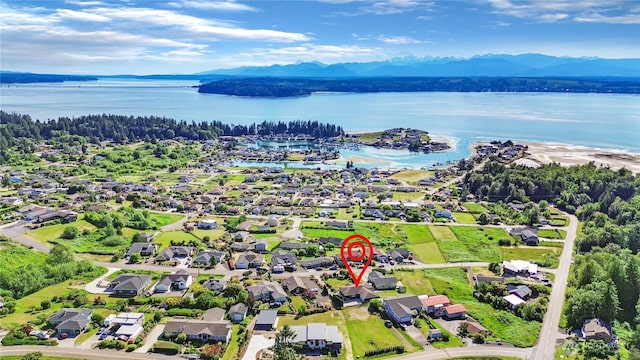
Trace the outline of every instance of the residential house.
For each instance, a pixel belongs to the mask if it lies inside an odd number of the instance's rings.
[[[327,221],[325,226],[328,227],[340,229],[347,229],[348,227],[348,223],[345,221],[335,221],[331,220],[333,221]]]
[[[166,292],[172,290],[176,290],[181,291],[187,289],[191,284],[193,280],[191,276],[186,270],[182,269],[172,274],[166,274],[162,276],[158,282],[155,287],[155,292],[161,293],[162,292]]]
[[[298,295],[302,294],[309,295],[316,295],[320,290],[318,284],[313,280],[309,277],[292,276],[284,280],[283,284],[283,288],[293,295]]]
[[[278,310],[261,310],[258,315],[254,326],[254,330],[269,331],[276,329],[278,318]]]
[[[409,250],[402,248],[394,248],[396,249],[392,249],[388,250],[388,254],[390,259],[396,261],[397,263],[401,263],[405,261],[406,260],[411,260],[413,259],[413,255]]]
[[[353,302],[362,303],[371,299],[379,297],[371,286],[364,285],[360,286],[348,285],[349,286],[344,286],[339,289],[339,294],[343,301],[345,305]]]
[[[232,329],[228,321],[186,320],[188,319],[171,319],[166,324],[164,328],[164,336],[170,338],[174,337],[182,333],[186,334],[187,339],[192,340],[197,340],[205,342],[218,342],[227,343],[230,341]]]
[[[334,264],[334,258],[332,257],[319,257],[321,258],[317,258],[301,261],[301,266],[306,269],[330,266]]]
[[[341,245],[344,240],[344,239],[336,237],[320,237],[319,240],[320,243],[323,244],[331,243],[332,244],[335,246],[341,246]]]
[[[198,228],[206,230],[215,229],[217,228],[217,221],[214,219],[207,219],[200,221],[198,224]]]
[[[158,248],[157,244],[148,243],[144,242],[133,242],[126,254],[126,257],[129,257],[134,254],[138,254],[142,256],[151,256],[155,254]]]
[[[90,309],[82,309],[64,308],[49,317],[48,322],[53,326],[54,326],[59,336],[63,333],[70,337],[75,337],[81,333],[86,329],[90,322],[91,317],[94,312]]]
[[[160,252],[160,253],[155,259],[156,262],[168,261],[174,258],[185,258],[193,255],[194,247],[188,246],[169,246]]]
[[[590,340],[597,339],[602,340],[606,343],[611,343],[613,336],[612,328],[608,323],[603,320],[599,318],[592,318],[585,320],[581,329],[582,336],[581,337],[586,340]]]
[[[309,246],[309,244],[293,242],[285,241],[284,241],[280,243],[279,248],[285,250],[292,250],[307,249]]]
[[[229,308],[229,312],[228,313],[230,320],[234,323],[238,323],[240,322],[246,317],[248,309],[247,305],[243,303],[237,303]]]
[[[230,245],[230,249],[236,252],[242,252],[254,249],[254,244],[246,243],[241,243],[235,242]]]
[[[235,269],[243,269],[256,268],[262,266],[265,257],[261,254],[256,253],[252,251],[247,252],[240,255],[235,263]]]
[[[509,261],[503,261],[503,272],[504,276],[509,275],[515,276],[520,275],[529,276],[537,274],[538,270],[538,265],[528,261],[520,260],[513,260]]]
[[[144,274],[121,274],[111,281],[109,287],[115,295],[122,296],[136,296],[141,294],[150,285],[151,281],[151,276]]]
[[[216,250],[205,250],[197,254],[193,261],[194,265],[204,266],[208,266],[212,264],[212,259],[215,259],[215,264],[223,262],[227,253]]]
[[[257,300],[260,300],[264,302],[269,301],[285,303],[287,299],[287,295],[285,291],[279,283],[275,282],[266,282],[266,281],[258,284],[247,287],[247,290],[252,297]]]
[[[534,245],[534,246],[539,244],[539,239],[537,233],[537,229],[533,228],[528,228],[518,227],[510,230],[510,235],[521,239],[525,244],[530,245]]]
[[[268,243],[268,241],[264,239],[258,239],[253,243],[255,251],[267,251]]]
[[[115,334],[116,337],[124,336],[128,339],[134,339],[143,332],[144,314],[142,313],[121,313],[111,319],[111,323],[119,326]]]
[[[395,289],[398,281],[396,277],[392,276],[386,276],[379,272],[374,270],[369,274],[368,282],[377,290],[382,290]]]
[[[221,292],[224,290],[227,284],[227,281],[220,279],[210,278],[203,283],[203,286],[209,289],[210,290]]]
[[[509,309],[514,310],[520,305],[525,303],[525,300],[514,294],[509,294],[511,295],[504,296],[503,298],[505,302],[506,302]]]
[[[524,285],[514,285],[508,284],[507,287],[509,294],[513,294],[517,296],[526,301],[530,296],[532,293],[531,289],[528,286]]]
[[[275,227],[279,225],[279,222],[280,220],[278,215],[272,214],[267,217],[267,224],[271,227]],[[283,215],[285,215],[284,213],[283,211]],[[287,213],[286,215],[288,215]]]
[[[342,335],[339,331],[337,326],[326,325],[326,323],[310,323],[304,326],[291,326],[291,330],[296,334],[291,343],[311,349],[318,350],[329,350],[339,352],[342,347],[343,339]]]
[[[388,262],[389,258],[387,254],[381,249],[377,248],[374,248],[373,253],[374,258],[377,262],[378,261],[385,263]]]
[[[238,232],[231,234],[231,238],[236,242],[248,242],[253,240],[253,235],[252,235],[247,231],[238,231]]]
[[[427,314],[432,314],[436,317],[439,317],[443,315],[444,307],[451,305],[450,299],[445,295],[437,295],[422,299],[425,310]]]
[[[455,305],[450,305],[444,308],[444,318],[448,320],[451,320],[462,319],[466,318],[466,308],[461,304],[453,304]]]
[[[392,298],[383,300],[384,309],[387,315],[398,323],[411,323],[414,315],[414,311],[420,312],[424,311],[423,303],[418,296],[405,296],[407,297]]]
[[[280,273],[285,271],[286,269],[295,270],[297,261],[297,258],[295,254],[282,251],[277,251],[272,254],[270,265],[273,273]]]

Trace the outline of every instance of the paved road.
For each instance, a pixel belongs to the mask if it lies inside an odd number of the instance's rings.
[[[16,346],[6,347],[0,346],[0,352],[3,356],[18,355],[22,355],[31,352],[41,352],[46,356],[51,356],[69,358],[75,358],[93,360],[156,360],[183,359],[179,356],[169,356],[160,354],[128,352],[112,350],[106,350],[82,349],[36,346]]]
[[[120,268],[112,267],[107,267],[108,272],[85,285],[85,290],[93,294],[103,294],[106,288],[104,287],[99,287],[98,284],[110,275],[120,270]]]
[[[50,246],[24,235],[28,230],[24,225],[26,224],[22,221],[19,221],[1,226],[0,227],[0,234],[8,237],[15,241],[19,242],[26,246],[38,251],[48,253],[50,250]]]
[[[558,328],[563,306],[572,257],[575,239],[576,239],[578,226],[578,220],[574,215],[569,215],[570,223],[565,229],[567,234],[560,260],[559,266],[555,273],[555,279],[546,312],[539,338],[540,339],[535,349],[533,359],[545,360],[554,358],[556,341],[559,333]]]
[[[440,349],[435,349],[431,347],[423,351],[392,358],[395,360],[433,360],[448,359],[460,357],[490,357],[497,356],[512,357],[522,359],[529,359],[533,348],[516,348],[493,345],[474,345],[462,348]]]

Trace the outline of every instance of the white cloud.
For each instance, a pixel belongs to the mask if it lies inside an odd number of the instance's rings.
[[[57,14],[60,18],[67,19],[83,21],[94,22],[107,22],[112,20],[108,17],[96,14],[89,13],[82,11],[78,11],[67,9],[58,9]]]
[[[564,20],[569,20],[579,22],[594,22],[628,24],[632,24],[639,23],[640,11],[637,6],[631,6],[633,4],[627,0],[611,0],[607,1],[593,0],[565,0],[543,1],[532,0],[513,2],[510,0],[486,0],[493,8],[493,12],[499,14],[520,18],[526,18],[533,19],[539,22],[554,22]]]
[[[217,1],[195,0],[183,0],[178,4],[184,7],[190,8],[194,8],[202,10],[224,11],[229,12],[248,12],[246,11],[254,12],[259,10],[251,6],[233,1]]]
[[[377,41],[378,40],[384,43],[394,45],[398,45],[417,44],[424,43],[424,41],[417,40],[407,36],[389,36],[381,35],[377,37]]]

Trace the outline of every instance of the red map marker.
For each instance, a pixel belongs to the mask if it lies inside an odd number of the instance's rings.
[[[344,264],[350,275],[355,286],[357,287],[366,270],[370,264],[372,260],[374,249],[369,239],[362,235],[358,234],[355,234],[348,237],[342,242],[340,254]],[[357,277],[348,262],[363,262],[364,268],[354,270],[359,271]]]

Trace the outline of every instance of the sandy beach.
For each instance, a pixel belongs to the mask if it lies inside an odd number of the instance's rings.
[[[571,145],[567,144],[540,142],[518,142],[516,142],[528,146],[527,156],[523,159],[519,159],[518,162],[529,166],[534,166],[534,164],[543,164],[555,162],[564,166],[568,166],[593,162],[598,166],[609,167],[613,169],[625,168],[630,170],[635,173],[640,173],[640,154],[627,152],[622,150],[602,149]]]

